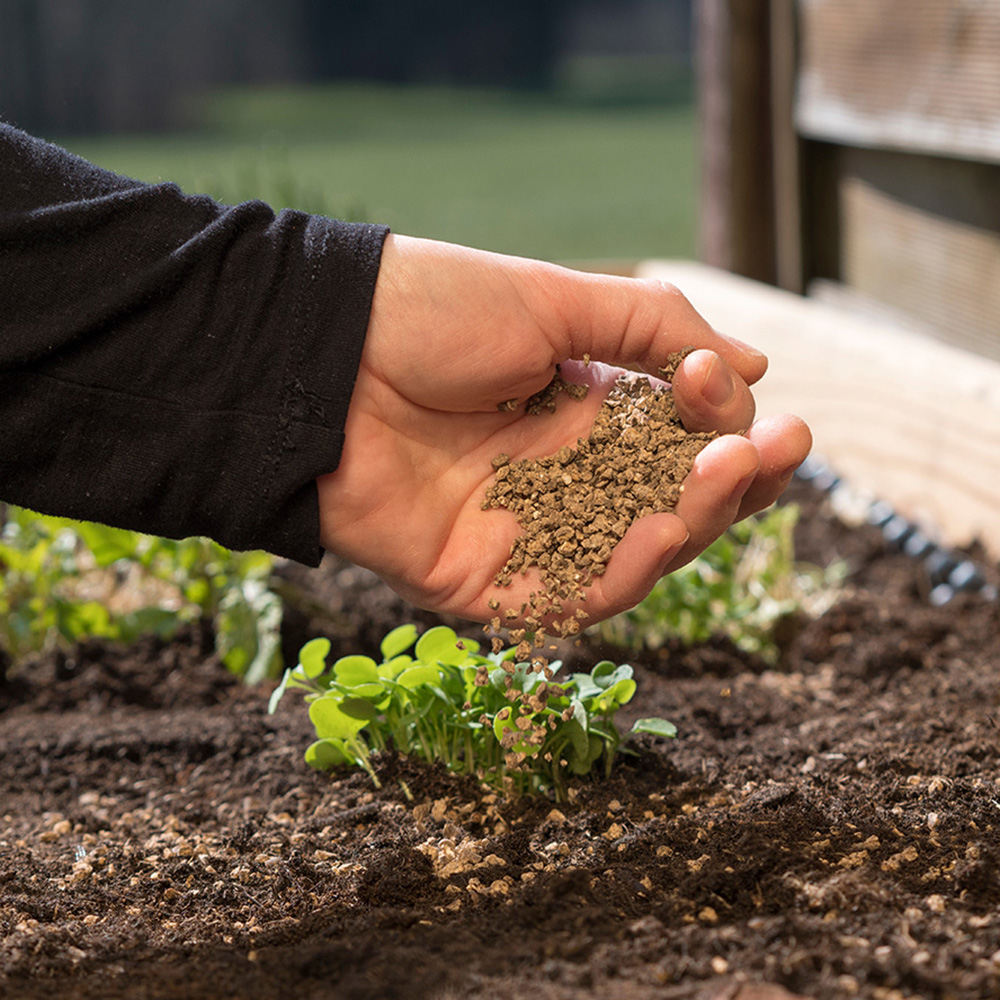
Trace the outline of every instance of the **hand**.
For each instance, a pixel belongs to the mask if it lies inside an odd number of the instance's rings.
[[[509,511],[481,511],[481,499],[492,478],[491,458],[503,451],[515,459],[547,455],[588,435],[594,416],[621,370],[606,365],[630,367],[655,374],[670,353],[688,346],[700,348],[685,358],[674,379],[675,399],[687,429],[722,432],[697,458],[675,513],[653,515],[636,521],[616,548],[605,572],[587,591],[586,609],[592,623],[639,603],[660,577],[689,561],[738,519],[769,505],[780,493],[812,444],[808,428],[794,416],[775,417],[753,424],[754,403],[748,387],[765,373],[766,359],[752,348],[714,332],[677,290],[665,283],[587,274],[543,263],[394,235],[386,241],[360,368],[348,414],[345,445],[339,468],[319,480],[322,543],[330,550],[376,572],[410,603],[474,620],[489,618],[488,600],[495,595],[506,606],[519,606],[537,586],[537,576],[519,577],[501,592],[492,583],[520,529]],[[558,363],[567,381],[586,382],[592,387],[584,402],[561,399],[555,413],[533,416],[497,409],[505,400],[526,398],[550,383]]]

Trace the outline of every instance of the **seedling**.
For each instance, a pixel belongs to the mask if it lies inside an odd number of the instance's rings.
[[[172,635],[183,622],[202,619],[212,622],[219,656],[230,670],[252,683],[281,673],[280,648],[281,599],[269,588],[273,558],[262,552],[231,552],[211,540],[199,538],[172,540],[86,522],[39,515],[21,508],[7,507],[0,532],[0,656],[15,664],[31,655],[90,636],[128,642],[143,634]],[[153,584],[159,599],[129,611],[109,607],[119,582],[124,588]],[[92,597],[96,584],[102,600]]]
[[[592,628],[605,642],[637,652],[660,647],[667,638],[676,638],[689,646],[720,636],[726,636],[737,648],[773,663],[780,657],[776,636],[781,622],[799,613],[815,617],[832,604],[847,571],[842,563],[835,563],[825,570],[795,562],[793,533],[800,512],[790,504],[738,522],[688,565],[660,580],[645,600],[634,608]]]
[[[540,656],[529,662],[516,661],[516,648],[481,655],[479,643],[440,625],[418,637],[416,626],[407,623],[391,631],[381,642],[382,663],[363,655],[344,656],[328,667],[329,640],[313,639],[302,648],[297,666],[287,671],[269,703],[272,713],[288,688],[302,689],[318,739],[305,752],[306,761],[320,771],[347,763],[364,768],[378,785],[371,754],[392,747],[404,755],[441,762],[458,773],[477,774],[494,786],[519,792],[552,791],[559,800],[565,799],[568,776],[609,772],[623,739],[613,720],[618,709],[632,699],[636,689],[632,667],[602,660],[589,672],[556,679],[559,661],[548,664]],[[630,732],[674,737],[677,729],[664,719],[650,718],[637,721]]]

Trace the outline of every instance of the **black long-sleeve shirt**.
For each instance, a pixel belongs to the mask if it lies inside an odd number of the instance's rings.
[[[386,229],[284,211],[276,215],[260,201],[225,207],[204,196],[187,196],[172,184],[148,185],[116,175],[0,123],[0,498],[29,508],[174,537],[203,534],[235,549],[262,548],[314,566],[321,557],[316,477],[338,466],[344,425],[364,339]]]

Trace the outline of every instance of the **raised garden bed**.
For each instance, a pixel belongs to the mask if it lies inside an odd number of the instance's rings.
[[[134,997],[543,998],[788,997],[989,997],[1000,993],[998,694],[1000,615],[995,600],[961,592],[944,608],[927,602],[933,584],[924,561],[907,557],[874,526],[847,529],[831,516],[827,496],[800,483],[799,557],[818,563],[845,558],[853,569],[849,588],[833,610],[787,638],[782,664],[771,669],[723,644],[667,650],[634,662],[640,691],[622,715],[663,715],[679,725],[678,741],[646,743],[638,757],[620,759],[612,780],[579,784],[569,805],[531,797],[506,803],[469,781],[393,758],[379,762],[380,790],[361,771],[329,777],[306,769],[301,752],[314,736],[306,714],[290,699],[270,718],[263,693],[234,684],[198,639],[122,650],[90,646],[48,663],[0,691],[0,994],[12,997]],[[323,626],[351,652],[413,614],[363,572],[331,563],[309,585],[333,611]],[[992,585],[997,577],[983,552],[973,552]],[[578,653],[589,664],[600,653],[585,646]]]

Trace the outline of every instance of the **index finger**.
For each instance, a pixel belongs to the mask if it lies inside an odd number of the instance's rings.
[[[556,305],[564,319],[562,342],[552,345],[568,358],[582,359],[586,356],[609,364],[637,368],[654,375],[673,353],[688,347],[711,349],[720,355],[748,385],[761,379],[767,367],[767,357],[749,345],[718,332],[702,317],[678,288],[662,280],[570,272],[573,277],[562,285],[561,300]]]

